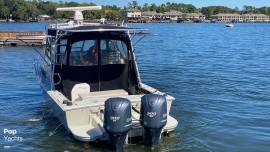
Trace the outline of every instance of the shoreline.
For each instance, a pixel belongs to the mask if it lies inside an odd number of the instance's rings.
[[[125,22],[125,24],[225,24],[229,23],[236,24],[270,24],[270,20],[269,22]],[[20,21],[18,22],[0,22],[0,24],[32,24],[30,23],[35,24],[45,24],[58,23],[54,21],[50,21],[46,22],[48,21],[42,22],[44,21],[38,22],[30,22]],[[122,22],[117,21],[113,21],[111,22],[107,22],[107,24],[121,24]],[[88,23],[100,23],[98,22],[85,22]],[[62,22],[57,22],[60,23],[64,23]]]

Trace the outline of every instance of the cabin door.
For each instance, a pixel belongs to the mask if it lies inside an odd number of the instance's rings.
[[[118,40],[107,39],[103,39],[99,41],[100,43],[99,47],[100,47],[99,59],[100,71],[100,75],[99,80],[100,78],[99,89],[100,91],[109,90],[121,89],[125,89],[125,91],[128,87],[128,50],[126,45],[124,41]]]
[[[123,89],[128,90],[128,50],[125,42],[120,40],[102,39],[99,40],[83,40],[79,41],[71,42],[70,48],[70,52],[68,60],[69,65],[63,68],[63,80],[64,88],[72,88],[73,84],[84,83],[89,83],[91,92],[98,91],[112,90],[119,89]]]
[[[100,89],[99,85],[100,83],[100,77],[99,79],[100,72],[100,68],[98,58],[98,40],[83,40],[79,41],[71,42],[70,51],[68,61],[69,65],[66,67],[65,66],[63,71],[65,78],[62,79],[66,80],[73,83],[72,84],[84,83],[88,83],[90,86],[90,90],[93,91],[99,91]]]

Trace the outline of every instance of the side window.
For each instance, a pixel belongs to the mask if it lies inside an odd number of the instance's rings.
[[[70,58],[70,65],[76,66],[80,66],[85,65],[85,66],[94,65],[98,65],[98,58],[97,41],[95,40],[84,40],[82,41],[74,42],[71,47]]]
[[[119,40],[101,40],[100,48],[101,52],[101,63],[102,65],[113,64],[125,64],[125,63],[127,59],[127,47],[125,43],[123,41]]]
[[[58,47],[59,51],[59,55],[57,61],[58,59],[58,63],[62,64],[66,64],[65,60],[66,62],[66,51],[67,43],[67,39],[61,39],[59,42],[59,49]]]
[[[44,52],[46,57],[50,58],[51,54],[51,46],[52,38],[47,38],[46,41],[45,52]]]
[[[67,39],[61,39],[60,42],[60,53],[63,54],[65,53],[67,44]]]

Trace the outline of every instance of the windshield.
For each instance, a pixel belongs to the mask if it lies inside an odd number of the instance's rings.
[[[94,66],[99,64],[103,65],[112,64],[125,64],[127,59],[128,59],[127,55],[128,50],[126,45],[123,41],[119,40],[103,39],[105,40],[85,40],[79,41],[72,43],[71,47],[70,54],[69,62],[71,66]]]
[[[97,40],[82,40],[84,41],[79,41],[72,44],[70,55],[70,65],[78,66],[85,65],[97,65],[98,63],[98,57],[97,44]]]

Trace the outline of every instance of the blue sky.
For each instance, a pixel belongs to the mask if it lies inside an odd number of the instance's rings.
[[[185,3],[192,4],[196,6],[197,7],[209,6],[214,5],[219,5],[226,6],[234,8],[235,7],[239,7],[240,9],[244,6],[242,5],[249,5],[259,7],[265,6],[269,6],[270,8],[270,0],[170,0],[166,1],[160,0],[137,0],[137,2],[141,5],[145,3],[154,3],[159,4],[168,2]],[[67,1],[86,2],[93,2],[97,4],[98,5],[111,5],[113,4],[119,6],[124,6],[128,4],[126,3],[133,1],[131,0],[122,0],[124,1],[118,0],[61,0],[63,1]],[[59,0],[55,0],[53,1],[57,1]]]

